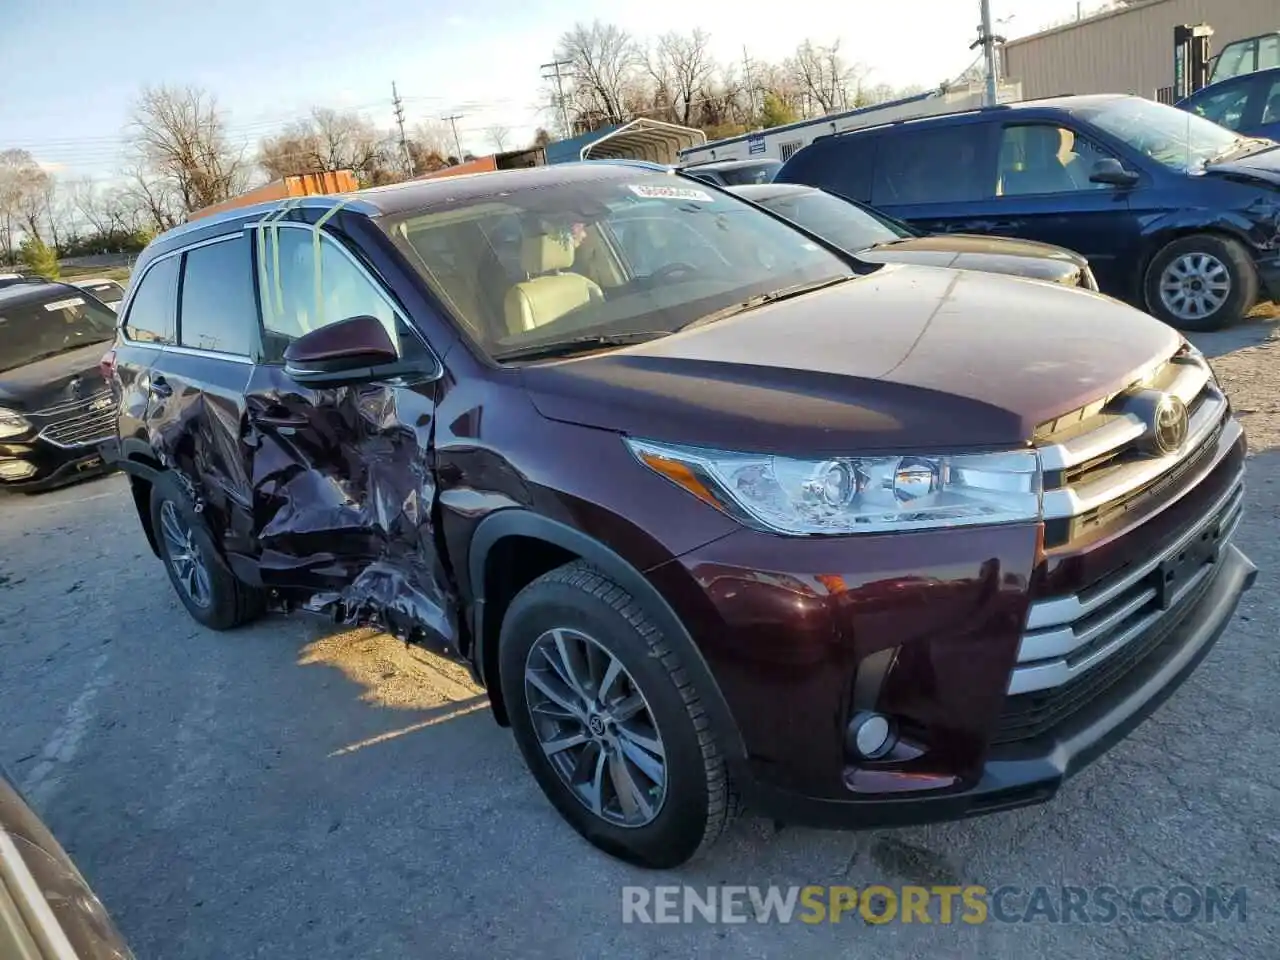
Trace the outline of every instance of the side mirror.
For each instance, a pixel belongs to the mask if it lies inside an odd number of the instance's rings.
[[[284,354],[286,374],[301,384],[319,387],[332,387],[409,373],[408,365],[402,362],[397,350],[381,321],[372,316],[360,315],[312,331],[291,342]]]
[[[1138,182],[1139,175],[1124,168],[1120,161],[1114,158],[1104,158],[1095,162],[1090,173],[1090,182],[1125,187],[1132,186]]]

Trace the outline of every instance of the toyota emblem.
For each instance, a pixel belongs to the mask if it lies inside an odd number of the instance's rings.
[[[1151,441],[1156,451],[1167,456],[1181,449],[1187,438],[1189,427],[1189,418],[1187,408],[1181,399],[1175,395],[1165,393],[1156,405],[1150,430]]]

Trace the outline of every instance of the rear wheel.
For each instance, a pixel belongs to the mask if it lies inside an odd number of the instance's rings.
[[[1157,253],[1148,267],[1144,287],[1148,310],[1175,328],[1193,331],[1215,330],[1239,322],[1258,299],[1258,280],[1255,267],[1247,249],[1238,240],[1210,234],[1199,234],[1175,240]]]
[[[575,562],[538,578],[514,599],[502,624],[499,655],[501,684],[517,744],[543,791],[564,818],[587,840],[611,855],[638,865],[656,868],[675,867],[704,851],[716,840],[737,810],[720,751],[699,697],[678,658],[641,605],[622,588],[585,563]]]
[[[256,619],[265,609],[266,592],[239,581],[225,563],[214,545],[212,537],[202,515],[196,512],[190,497],[173,473],[164,473],[153,484],[150,503],[151,520],[161,558],[177,595],[192,617],[202,624],[216,630],[230,629]]]

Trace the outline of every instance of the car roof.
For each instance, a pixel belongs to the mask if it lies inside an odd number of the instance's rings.
[[[488,199],[513,191],[604,181],[624,181],[637,176],[665,172],[675,176],[674,168],[658,168],[630,161],[593,160],[518,169],[479,172],[412,180],[340,194],[328,194],[270,201],[233,208],[196,219],[167,231],[156,237],[139,263],[192,242],[225,233],[230,229],[251,225],[269,214],[278,212],[288,205],[295,209],[331,210],[336,207],[369,217],[393,217],[428,209],[435,202],[462,202]]]
[[[681,166],[679,170],[734,170],[760,166],[781,165],[782,161],[774,158],[761,157],[757,158],[698,161]]]
[[[815,139],[809,146],[838,142],[844,138],[856,137],[862,134],[897,129],[966,123],[1006,112],[1060,111],[1069,112],[1117,101],[1143,99],[1125,94],[1092,94],[1088,95],[1065,95],[999,104],[970,110],[903,119],[841,132]]]
[[[41,279],[41,280],[20,281],[0,286],[0,307],[31,302],[41,302],[59,296],[65,296],[68,291],[78,294],[83,292],[69,284]]]
[[[754,202],[762,202],[785,196],[796,196],[823,192],[818,188],[806,185],[786,183],[769,183],[761,184],[729,185],[725,189],[734,194]]]

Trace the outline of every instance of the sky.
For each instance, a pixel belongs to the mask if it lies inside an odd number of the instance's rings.
[[[8,81],[0,106],[0,149],[24,148],[59,178],[109,179],[118,171],[132,102],[145,84],[195,84],[215,94],[235,140],[253,144],[319,105],[359,110],[383,129],[393,126],[392,83],[396,83],[409,125],[454,114],[463,148],[479,155],[494,150],[486,131],[497,124],[511,129],[509,147],[529,141],[536,126],[554,121],[539,110],[541,64],[552,60],[557,38],[577,21],[612,21],[642,41],[672,30],[687,33],[700,26],[711,34],[714,53],[722,60],[780,61],[806,38],[823,45],[838,39],[846,59],[868,68],[870,84],[933,86],[960,73],[974,60],[979,0],[793,0],[754,8],[741,0],[651,0],[627,5],[590,0],[495,0],[467,3],[447,0],[220,0],[216,3],[167,0],[1,0],[0,57]],[[1012,39],[1075,15],[1077,0],[991,0],[998,33]]]

